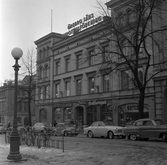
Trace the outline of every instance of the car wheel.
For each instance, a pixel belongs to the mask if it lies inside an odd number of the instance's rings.
[[[66,130],[64,133],[64,136],[68,136],[68,132]]]
[[[88,135],[89,138],[93,138],[93,136],[94,136],[92,131],[88,131],[87,137]]]
[[[167,142],[167,134],[163,134],[162,137],[163,142]]]
[[[138,139],[137,138],[136,134],[131,134],[130,137],[130,139],[134,141]]]
[[[114,137],[114,135],[112,131],[109,131],[108,133],[108,137],[109,139],[113,139]]]

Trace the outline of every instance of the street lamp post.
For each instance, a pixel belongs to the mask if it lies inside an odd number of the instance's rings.
[[[10,138],[10,152],[7,158],[7,159],[11,160],[18,161],[22,159],[22,155],[20,153],[20,139],[17,128],[17,91],[18,79],[18,75],[19,67],[20,67],[18,63],[18,61],[21,57],[23,55],[23,51],[19,48],[14,48],[11,53],[15,60],[15,65],[13,66],[15,71],[15,79],[14,96],[14,110],[13,127],[12,132]]]

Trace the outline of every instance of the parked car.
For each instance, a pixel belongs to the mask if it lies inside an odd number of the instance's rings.
[[[46,130],[53,129],[49,126],[51,125],[47,123],[35,123],[33,127],[32,128],[33,131],[35,132],[42,133]]]
[[[109,137],[107,138],[112,139],[115,137],[113,136],[118,136],[125,137],[123,130],[123,127],[112,125],[104,125],[106,124],[102,121],[98,121],[94,122],[91,124],[92,125],[86,128],[84,128],[84,134],[88,136],[87,137],[91,138],[96,137]]]
[[[54,129],[53,128],[53,132],[55,136],[60,135],[68,136],[71,135],[78,135],[78,131],[75,126],[76,125],[73,125],[69,123],[58,123]]]
[[[139,119],[134,122],[132,126],[130,126],[124,127],[124,132],[128,139],[130,139],[134,141],[138,139],[138,138],[142,138],[146,140],[148,140],[150,138],[161,138],[165,143],[167,140],[167,127],[161,119],[151,119],[147,118],[149,119]]]
[[[5,133],[6,132],[6,128],[5,128],[4,124],[0,123],[0,133]]]

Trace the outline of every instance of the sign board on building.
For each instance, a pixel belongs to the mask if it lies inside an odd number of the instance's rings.
[[[67,32],[64,34],[70,36],[83,30],[98,23],[102,21],[102,17],[101,16],[97,17],[96,16],[95,18],[93,13],[91,14],[87,14],[84,18],[80,19],[75,22],[71,24],[68,24],[68,32]]]
[[[89,107],[91,105],[102,105],[107,104],[106,100],[99,101],[95,100],[93,101],[89,101],[88,103]]]

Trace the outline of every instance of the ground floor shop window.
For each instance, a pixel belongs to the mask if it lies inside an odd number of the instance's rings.
[[[68,122],[67,123],[71,121],[71,108],[68,107],[63,110],[65,112],[63,114],[64,122]]]
[[[137,120],[138,118],[139,120],[139,116],[138,105],[136,104],[127,104],[129,105],[124,105],[119,107],[118,118],[118,124],[122,126],[125,126],[126,124],[126,123]],[[143,114],[144,112],[143,116],[144,114],[143,118],[148,118],[149,116],[149,112],[147,106],[147,104],[144,108],[144,111]]]
[[[47,110],[45,109],[41,109],[39,115],[39,121],[42,122],[47,122]]]
[[[53,119],[54,117],[53,121],[57,123],[60,123],[61,121],[61,109],[60,108],[56,108],[54,111],[54,114]]]
[[[113,113],[111,108],[110,107],[106,105],[102,105],[101,108],[101,121],[105,120],[109,119],[107,120],[112,120],[113,118],[113,114],[111,113]]]
[[[95,106],[89,106],[87,109],[87,124],[90,125],[94,122],[97,121],[97,110]]]

